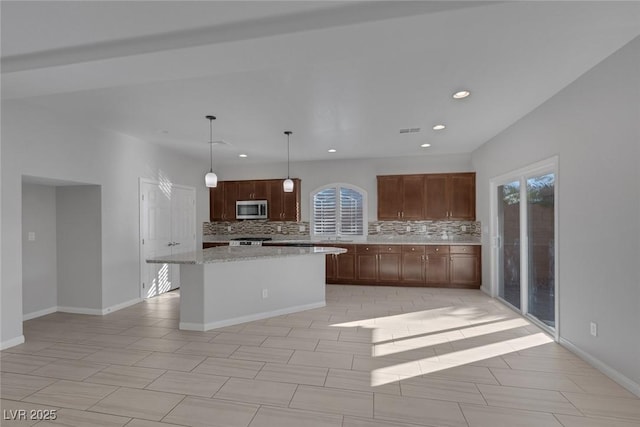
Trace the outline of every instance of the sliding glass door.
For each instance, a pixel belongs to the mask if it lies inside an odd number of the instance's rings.
[[[507,302],[517,308],[521,308],[520,269],[520,184],[518,180],[497,187],[498,197],[498,240],[500,247],[498,254],[498,295]]]
[[[527,178],[527,210],[528,260],[528,313],[550,327],[555,328],[555,178],[554,172]]]
[[[493,206],[492,234],[494,239],[493,281],[494,291],[498,297],[524,314],[531,317],[542,326],[552,330],[556,328],[557,305],[556,300],[556,227],[556,160],[548,161],[492,180]]]

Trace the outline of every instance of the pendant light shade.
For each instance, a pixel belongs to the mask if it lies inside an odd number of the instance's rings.
[[[217,187],[218,179],[217,175],[213,171],[213,156],[212,152],[213,150],[212,127],[212,121],[216,119],[216,117],[211,115],[206,117],[210,122],[210,143],[209,141],[210,147],[210,171],[205,176],[205,183],[206,187],[214,188]]]
[[[205,175],[205,183],[207,187],[211,187],[213,188],[217,187],[218,178],[216,174],[215,173],[211,171]]]
[[[293,192],[294,188],[294,182],[290,178],[290,135],[293,133],[290,131],[285,131],[284,134],[287,135],[287,179],[283,181],[283,191],[289,193]]]

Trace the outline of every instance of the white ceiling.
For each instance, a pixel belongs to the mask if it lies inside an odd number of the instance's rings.
[[[217,162],[266,162],[286,160],[286,141],[283,130],[293,130],[291,160],[409,156],[470,152],[541,104],[602,60],[640,34],[640,3],[634,2],[337,2],[285,1],[225,2],[203,1],[117,2],[17,2],[1,1],[2,100],[17,100],[57,111],[87,124],[178,149],[188,154],[208,159],[209,127],[204,115],[215,114],[214,139],[226,141],[229,145],[215,147]],[[472,97],[454,102],[450,94],[461,88],[471,89]],[[421,133],[400,135],[399,128],[420,127]],[[448,128],[437,133],[430,128],[441,121]],[[428,149],[418,147],[423,141],[433,145]],[[238,153],[247,153],[250,158],[238,159]],[[327,153],[328,148],[337,148],[336,154]]]

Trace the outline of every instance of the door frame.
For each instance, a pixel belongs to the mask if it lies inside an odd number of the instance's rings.
[[[143,279],[145,275],[145,268],[146,262],[144,261],[143,226],[145,220],[144,216],[142,195],[143,197],[143,185],[148,184],[160,186],[165,186],[181,188],[187,190],[193,191],[194,195],[194,217],[194,224],[196,224],[196,233],[197,231],[197,191],[196,187],[177,184],[167,181],[163,181],[163,182],[143,177],[139,177],[138,188],[139,216],[139,236],[138,240],[139,248],[139,278],[138,282],[139,292],[139,297],[144,300],[145,299],[145,294],[143,286]],[[197,236],[196,238],[196,250],[197,248]]]
[[[557,155],[524,167],[491,178],[489,183],[490,201],[490,267],[491,278],[490,295],[494,297],[522,315],[553,336],[554,340],[558,342],[560,335],[560,322],[559,303],[560,299],[559,262],[559,203],[559,158]],[[529,287],[528,280],[528,244],[527,189],[526,180],[542,173],[554,173],[554,298],[554,306],[555,328],[551,328],[528,313],[528,291]],[[520,181],[520,266],[521,306],[520,310],[498,296],[498,282],[500,251],[497,202],[497,187],[514,181]]]

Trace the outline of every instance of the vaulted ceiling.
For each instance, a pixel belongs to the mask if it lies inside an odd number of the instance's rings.
[[[49,109],[83,123],[174,148],[192,156],[208,157],[209,124],[204,115],[216,115],[213,140],[226,142],[215,146],[216,156],[226,162],[271,162],[286,159],[286,141],[283,130],[293,130],[291,160],[409,156],[470,152],[536,108],[603,59],[640,34],[640,4],[636,2],[568,2],[396,1],[392,2],[258,1],[146,1],[142,2],[76,1],[1,2],[2,102],[22,102]],[[465,100],[452,100],[453,91],[468,88],[473,94]],[[400,128],[420,128],[420,132],[400,134]],[[431,126],[443,122],[447,128],[436,132]]]

